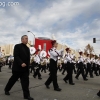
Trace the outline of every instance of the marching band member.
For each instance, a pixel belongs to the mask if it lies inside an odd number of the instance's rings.
[[[86,64],[87,67],[86,72],[86,78],[88,74],[89,71],[90,77],[91,78],[93,78],[92,70],[91,65],[91,61],[89,52],[87,53]]]
[[[61,91],[61,90],[58,85],[57,80],[57,62],[58,56],[63,56],[61,55],[63,51],[63,50],[62,48],[59,52],[57,49],[58,43],[57,44],[56,40],[54,40],[51,42],[52,46],[52,47],[49,52],[50,52],[50,75],[46,82],[45,81],[46,88],[50,89],[48,88],[51,88],[49,86],[51,82],[53,82],[53,86],[55,91]]]
[[[87,54],[85,52],[83,55],[84,61],[83,65],[84,67],[85,74],[86,76],[87,66]]]
[[[57,66],[59,71],[61,71],[61,64],[62,66],[61,62],[61,59],[62,58],[58,57]]]
[[[2,72],[1,69],[5,62],[4,59],[2,52],[0,52],[0,72]]]
[[[47,60],[47,70],[49,70],[50,64],[50,59],[48,55]]]
[[[67,65],[66,54],[64,57],[64,63],[62,67],[63,71],[62,70],[62,74],[63,76],[66,70],[67,70],[66,67],[67,66],[66,63]]]
[[[73,77],[72,79],[73,70],[74,66],[73,68],[72,62],[71,53],[70,55],[71,51],[70,48],[66,48],[66,55],[67,67],[66,65],[67,69],[67,74],[63,80],[64,80],[66,84],[68,79],[69,81],[70,86],[71,85],[75,85],[75,83],[73,83]]]
[[[33,54],[31,57],[30,68],[31,69],[30,73],[32,73],[33,70],[34,73],[35,75],[35,68],[34,68],[36,64],[35,63],[34,58],[36,55],[37,54]]]
[[[100,74],[100,56],[99,54],[98,62],[99,72],[99,76]],[[100,98],[100,89],[99,92],[98,91],[97,96],[99,96]]]
[[[3,59],[4,58],[0,57],[0,71],[1,73],[1,69],[3,65]]]
[[[100,54],[97,61],[97,68],[99,72],[99,76],[100,74]]]
[[[10,55],[8,59],[9,65],[9,69],[11,69],[13,64],[13,60],[14,60],[13,56]]]
[[[64,67],[64,57],[62,57],[61,60],[61,70],[60,70],[61,72]]]
[[[83,52],[81,51],[79,51],[80,56],[78,62],[78,67],[79,69],[75,78],[78,79],[78,78],[81,73],[83,78],[86,82],[88,80],[85,75],[84,72],[84,64],[85,60],[83,56]]]
[[[92,64],[92,72],[93,74],[93,70],[96,75],[97,76],[99,76],[97,72],[97,61],[95,57],[95,54],[93,52],[91,60]]]
[[[3,57],[3,61],[4,65],[3,63],[4,67],[6,64],[6,57]]]
[[[72,60],[72,64],[74,72],[76,75],[76,71],[75,67],[76,61],[75,60],[76,58],[74,53],[73,50],[71,56]]]
[[[37,52],[38,52],[36,56],[35,55],[34,60],[36,64],[35,68],[36,66],[36,71],[34,75],[33,76],[35,79],[38,74],[38,79],[43,79],[41,78],[40,69],[41,69],[40,64],[41,60],[40,55],[41,50],[38,49]]]
[[[43,72],[46,73],[47,60],[46,57],[43,57],[41,63],[41,72],[45,71]]]

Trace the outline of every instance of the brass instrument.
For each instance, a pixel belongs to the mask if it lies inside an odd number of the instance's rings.
[[[61,66],[61,64],[62,62],[60,58],[57,63],[57,66]]]
[[[30,59],[30,63],[31,65],[34,61],[34,57],[32,57],[31,61]]]
[[[50,58],[48,58],[47,61],[48,64],[50,64]]]
[[[3,66],[4,65],[4,61],[3,58],[0,58],[0,66]]]
[[[61,59],[61,63],[64,63],[64,59]]]
[[[47,64],[46,61],[47,60],[43,60],[42,62],[41,60],[41,65],[43,66]]]

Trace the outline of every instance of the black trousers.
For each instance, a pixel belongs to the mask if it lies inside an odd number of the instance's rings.
[[[48,69],[49,71],[50,64],[48,62],[46,69]]]
[[[79,67],[78,66],[79,69],[76,76],[78,78],[81,73],[84,80],[85,78],[86,80],[86,77],[84,73],[84,65],[81,61],[78,65]]]
[[[1,71],[2,65],[1,67],[0,65],[0,73]]]
[[[50,85],[51,82],[53,82],[54,89],[58,88],[59,87],[57,81],[57,61],[55,61],[52,59],[50,59],[50,75],[46,82],[45,83],[46,85]]]
[[[69,83],[73,83],[72,75],[73,73],[74,64],[69,62],[67,62],[67,74],[64,79],[65,80],[69,80]]]
[[[97,68],[99,72],[99,76],[100,74],[100,65],[97,65]]]
[[[62,70],[60,66],[62,65],[58,65],[58,68],[57,71],[58,69],[61,73],[61,69]]]
[[[91,78],[92,77],[93,77],[91,65],[90,63],[87,63],[86,75],[87,76],[89,72]]]
[[[10,70],[12,66],[12,62],[10,60],[9,65]]]
[[[73,70],[76,75],[76,65],[73,63],[72,62],[73,66]]]
[[[46,73],[46,65],[41,65],[41,72],[45,71],[43,72]]]
[[[39,65],[37,65],[38,67],[35,72],[34,74],[35,78],[37,75],[39,79],[41,76],[40,72],[41,66]]]
[[[12,72],[12,75],[7,84],[5,88],[5,91],[10,91],[13,86],[20,77],[21,83],[21,84],[23,92],[24,97],[29,97],[30,96],[29,87],[29,72]]]
[[[64,74],[67,69],[66,65],[67,67],[67,64],[64,64],[63,66],[63,70],[62,74]]]
[[[37,63],[33,62],[32,63],[30,66],[31,72],[30,70],[31,74],[33,70],[33,74],[35,74],[35,68],[36,64]]]
[[[95,74],[98,75],[97,70],[97,66],[94,62],[93,64],[92,73],[94,71]]]

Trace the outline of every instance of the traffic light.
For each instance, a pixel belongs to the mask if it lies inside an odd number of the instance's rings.
[[[96,38],[93,38],[93,43],[96,43]]]

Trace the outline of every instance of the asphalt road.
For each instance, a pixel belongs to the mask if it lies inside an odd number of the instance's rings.
[[[34,79],[32,76],[32,74],[30,74],[30,92],[32,97],[36,100],[100,100],[100,99],[96,94],[100,88],[100,76],[96,76],[92,79],[88,77],[89,80],[87,81],[83,81],[82,76],[79,77],[79,80],[77,80],[74,78],[75,76],[74,74],[73,77],[75,84],[74,86],[68,84],[68,83],[66,84],[63,80],[63,79],[65,75],[62,75],[59,71],[58,74],[58,83],[60,87],[62,90],[61,92],[57,92],[53,90],[53,86],[51,83],[50,88],[51,89],[46,89],[45,85],[44,84],[49,75],[48,76],[48,72],[46,73],[42,73],[42,78],[43,78],[42,80],[38,80],[38,78]],[[10,96],[6,96],[4,93],[4,88],[7,82],[11,75],[12,74],[10,69],[8,69],[8,66],[6,66],[2,68],[2,72],[0,72],[0,100],[24,100],[23,98],[23,94],[20,82],[18,80],[10,92],[11,94]]]

